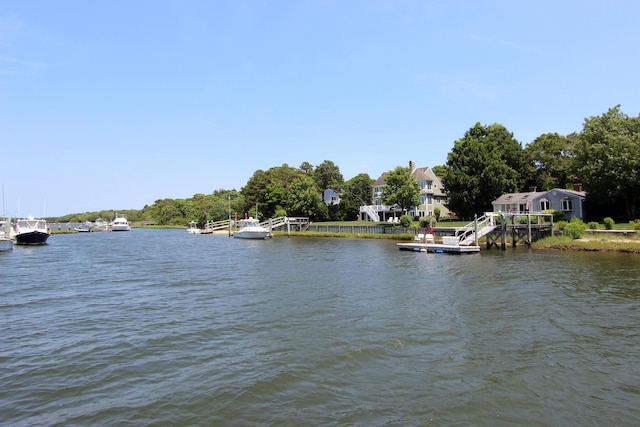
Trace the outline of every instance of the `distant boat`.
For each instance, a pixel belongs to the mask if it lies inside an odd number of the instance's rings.
[[[239,221],[239,230],[233,233],[233,238],[252,239],[266,239],[271,237],[270,231],[260,225],[258,220],[251,217],[247,219],[243,219]]]
[[[195,221],[191,221],[188,229],[188,233],[191,235],[201,234],[201,230],[197,227],[197,223]]]
[[[13,238],[16,245],[44,245],[51,234],[45,219],[36,219],[31,216],[24,219],[19,219],[17,220],[13,230]]]
[[[94,221],[94,222],[92,226],[91,231],[95,232],[108,231],[109,231],[109,223],[106,221],[100,218],[99,218]]]
[[[111,223],[111,231],[129,231],[132,229],[131,228],[125,216],[117,213],[114,219]]]
[[[10,220],[2,220],[0,223],[0,252],[8,251],[12,249],[14,243],[11,237],[11,224]]]
[[[89,221],[86,221],[79,227],[72,228],[77,232],[88,232],[92,231],[93,223]]]

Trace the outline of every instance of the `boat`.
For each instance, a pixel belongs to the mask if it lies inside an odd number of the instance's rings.
[[[197,223],[195,221],[191,221],[188,229],[188,233],[191,235],[201,234],[201,230],[197,227]]]
[[[12,249],[14,243],[11,237],[11,224],[10,220],[2,220],[0,223],[0,252],[8,251]]]
[[[258,220],[251,217],[250,218],[239,220],[239,230],[233,233],[233,238],[254,239],[267,239],[271,237],[271,232],[267,229],[261,226]]]
[[[84,221],[80,227],[74,227],[73,229],[74,231],[82,233],[83,232],[90,232],[92,231],[93,223],[89,221]]]
[[[131,228],[125,216],[121,214],[116,214],[115,218],[114,219],[111,223],[111,231],[129,231],[132,229]]]
[[[45,245],[50,235],[50,230],[45,219],[36,219],[30,215],[29,217],[17,220],[13,229],[13,239],[15,244],[20,245]]]
[[[109,223],[106,221],[100,218],[99,218],[94,221],[94,222],[91,228],[91,232],[96,232],[109,231]]]

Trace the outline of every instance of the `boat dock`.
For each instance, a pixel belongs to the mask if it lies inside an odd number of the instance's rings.
[[[452,253],[463,254],[480,252],[480,246],[474,245],[463,245],[465,246],[448,244],[432,243],[397,243],[399,250],[419,252],[442,253]]]
[[[540,213],[520,215],[487,212],[481,217],[476,219],[464,227],[456,228],[453,236],[442,236],[442,243],[435,243],[431,234],[420,237],[416,237],[414,242],[398,243],[397,245],[400,250],[443,253],[475,253],[480,252],[479,239],[485,237],[488,250],[492,245],[506,250],[507,234],[511,234],[514,248],[519,240],[530,246],[534,238],[538,238],[546,234],[551,234],[553,229],[553,215]],[[549,223],[544,223],[545,218]]]

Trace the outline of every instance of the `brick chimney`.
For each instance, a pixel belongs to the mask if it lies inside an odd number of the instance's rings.
[[[582,192],[583,190],[582,183],[574,183],[574,191]]]
[[[411,160],[409,163],[409,167],[411,172],[412,172],[416,169],[415,162]]]

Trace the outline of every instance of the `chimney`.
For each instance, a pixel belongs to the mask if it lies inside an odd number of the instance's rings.
[[[529,189],[530,192],[536,192],[537,190],[537,186],[531,186]]]
[[[411,160],[409,163],[409,167],[411,172],[412,172],[416,169],[415,162]]]
[[[582,183],[574,183],[574,191],[582,192],[583,190]]]

